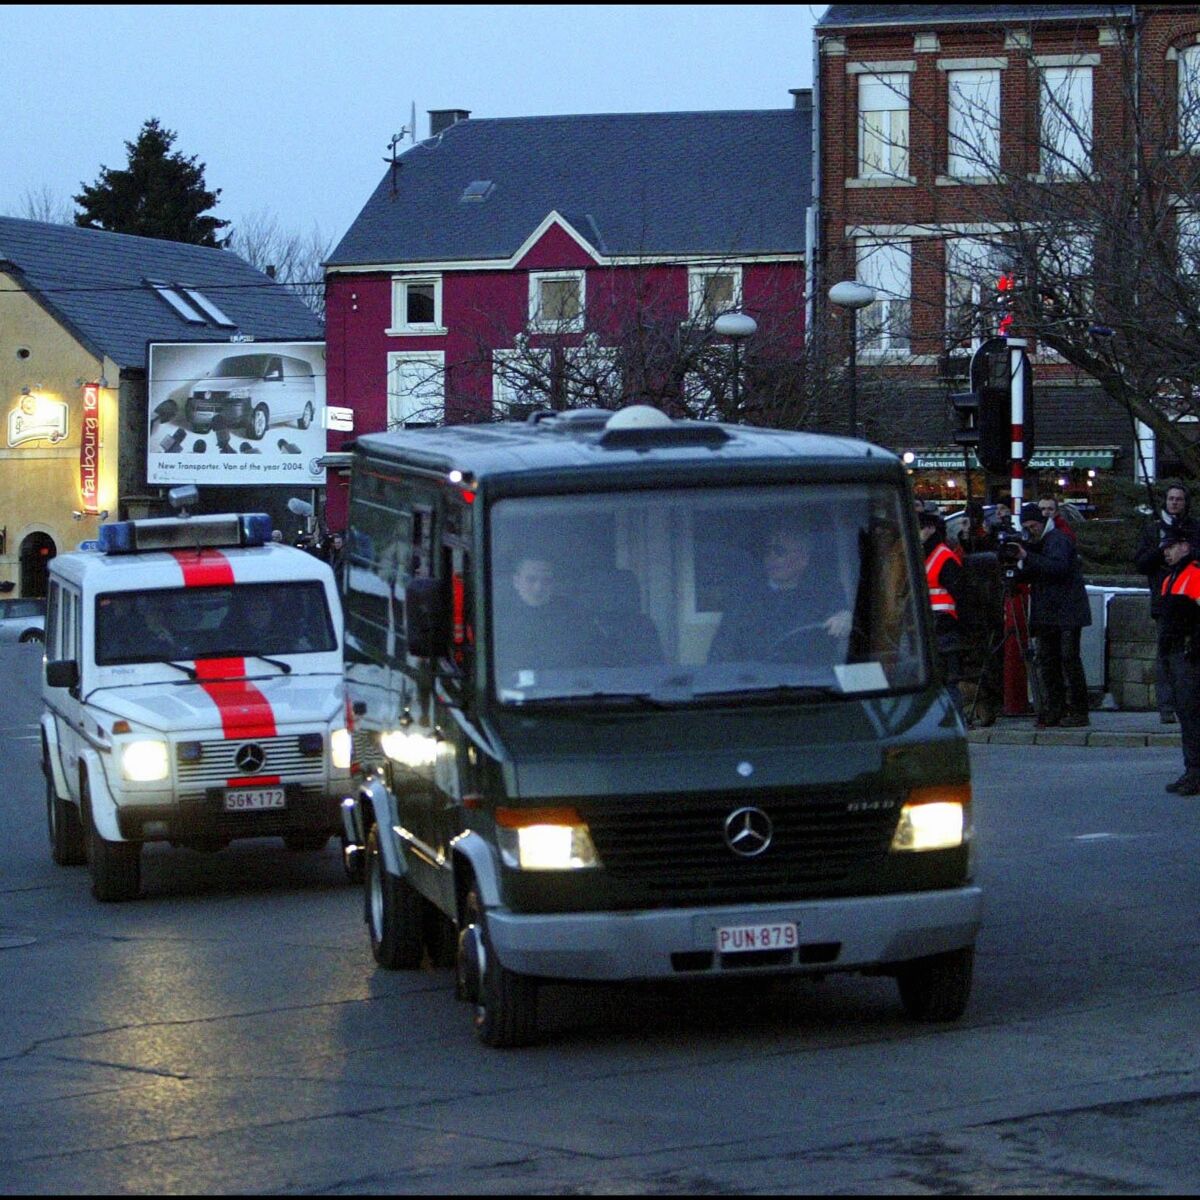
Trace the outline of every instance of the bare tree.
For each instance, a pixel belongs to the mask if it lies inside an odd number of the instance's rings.
[[[10,211],[10,215],[26,219],[54,224],[73,225],[75,209],[72,203],[57,193],[47,183],[40,186],[26,188],[18,205]]]
[[[951,221],[915,222],[925,235],[912,238],[913,262],[946,274],[945,296],[913,295],[912,304],[940,307],[944,354],[965,353],[972,339],[995,333],[1003,312],[995,284],[1000,273],[1011,273],[1013,334],[1032,338],[1150,429],[1192,476],[1200,475],[1200,449],[1190,432],[1200,414],[1200,161],[1191,149],[1200,143],[1200,86],[1181,67],[1178,94],[1162,83],[1161,62],[1148,63],[1129,24],[1113,18],[1118,40],[1119,83],[1114,89],[1098,79],[1093,107],[1069,65],[1047,68],[1026,52],[1009,50],[1010,67],[1035,81],[1036,104],[1024,116],[1018,144],[1000,130],[998,98],[965,88],[950,97],[956,120],[946,131],[944,115],[910,104],[925,179],[950,173],[973,183],[975,233],[965,234]],[[907,123],[900,132],[872,130],[882,174],[909,175],[911,150]],[[945,190],[928,188],[926,212],[945,210]],[[1094,27],[1078,47],[1080,53],[1094,48]],[[913,325],[934,323],[918,308]]]
[[[228,249],[295,292],[314,313],[323,317],[325,310],[325,287],[323,277],[323,264],[332,249],[332,239],[325,237],[315,223],[306,234],[282,228],[277,217],[265,209],[260,209],[235,226],[227,244]]]

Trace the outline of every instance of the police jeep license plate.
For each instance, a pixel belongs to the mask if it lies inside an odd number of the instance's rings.
[[[769,923],[719,927],[716,931],[717,952],[724,954],[766,950],[790,950],[798,947],[797,925],[790,922],[771,922]]]
[[[286,807],[286,794],[282,786],[272,788],[257,788],[227,789],[224,796],[224,810],[228,812],[281,809]]]

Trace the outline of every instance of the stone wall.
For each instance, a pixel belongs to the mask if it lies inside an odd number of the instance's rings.
[[[1149,710],[1155,708],[1154,673],[1157,628],[1150,616],[1148,596],[1144,595],[1114,595],[1109,602],[1107,628],[1108,688],[1120,710]]]

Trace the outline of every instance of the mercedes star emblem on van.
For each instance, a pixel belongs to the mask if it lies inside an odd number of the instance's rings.
[[[724,826],[724,834],[727,845],[735,853],[744,857],[754,857],[764,852],[770,844],[773,836],[773,825],[768,815],[762,810],[756,807],[742,807],[731,813],[726,819]]]
[[[235,756],[235,764],[244,773],[250,775],[257,774],[262,768],[266,760],[265,752],[258,744],[248,743],[240,747]]]

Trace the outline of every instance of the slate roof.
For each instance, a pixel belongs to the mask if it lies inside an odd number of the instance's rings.
[[[604,255],[804,253],[804,213],[810,201],[811,111],[807,109],[588,115],[462,120],[403,154],[393,197],[390,168],[328,261],[331,266],[510,258],[550,212],[558,211]],[[489,179],[496,185],[487,199],[476,204],[459,200],[468,183]]]
[[[120,367],[145,368],[147,341],[226,341],[237,332],[262,340],[318,340],[324,337],[323,323],[295,295],[229,251],[167,241],[0,216],[0,289],[13,286],[3,272],[8,271],[93,353],[110,357]],[[188,323],[143,282],[148,278],[199,290],[236,324],[236,328]]]
[[[939,4],[935,5],[889,4],[852,5],[829,5],[817,24],[817,28],[971,23],[978,22],[999,25],[1037,21],[1070,21],[1085,22],[1101,19],[1108,21],[1130,17],[1132,6],[1115,5],[1059,4],[1054,5],[976,4]]]

